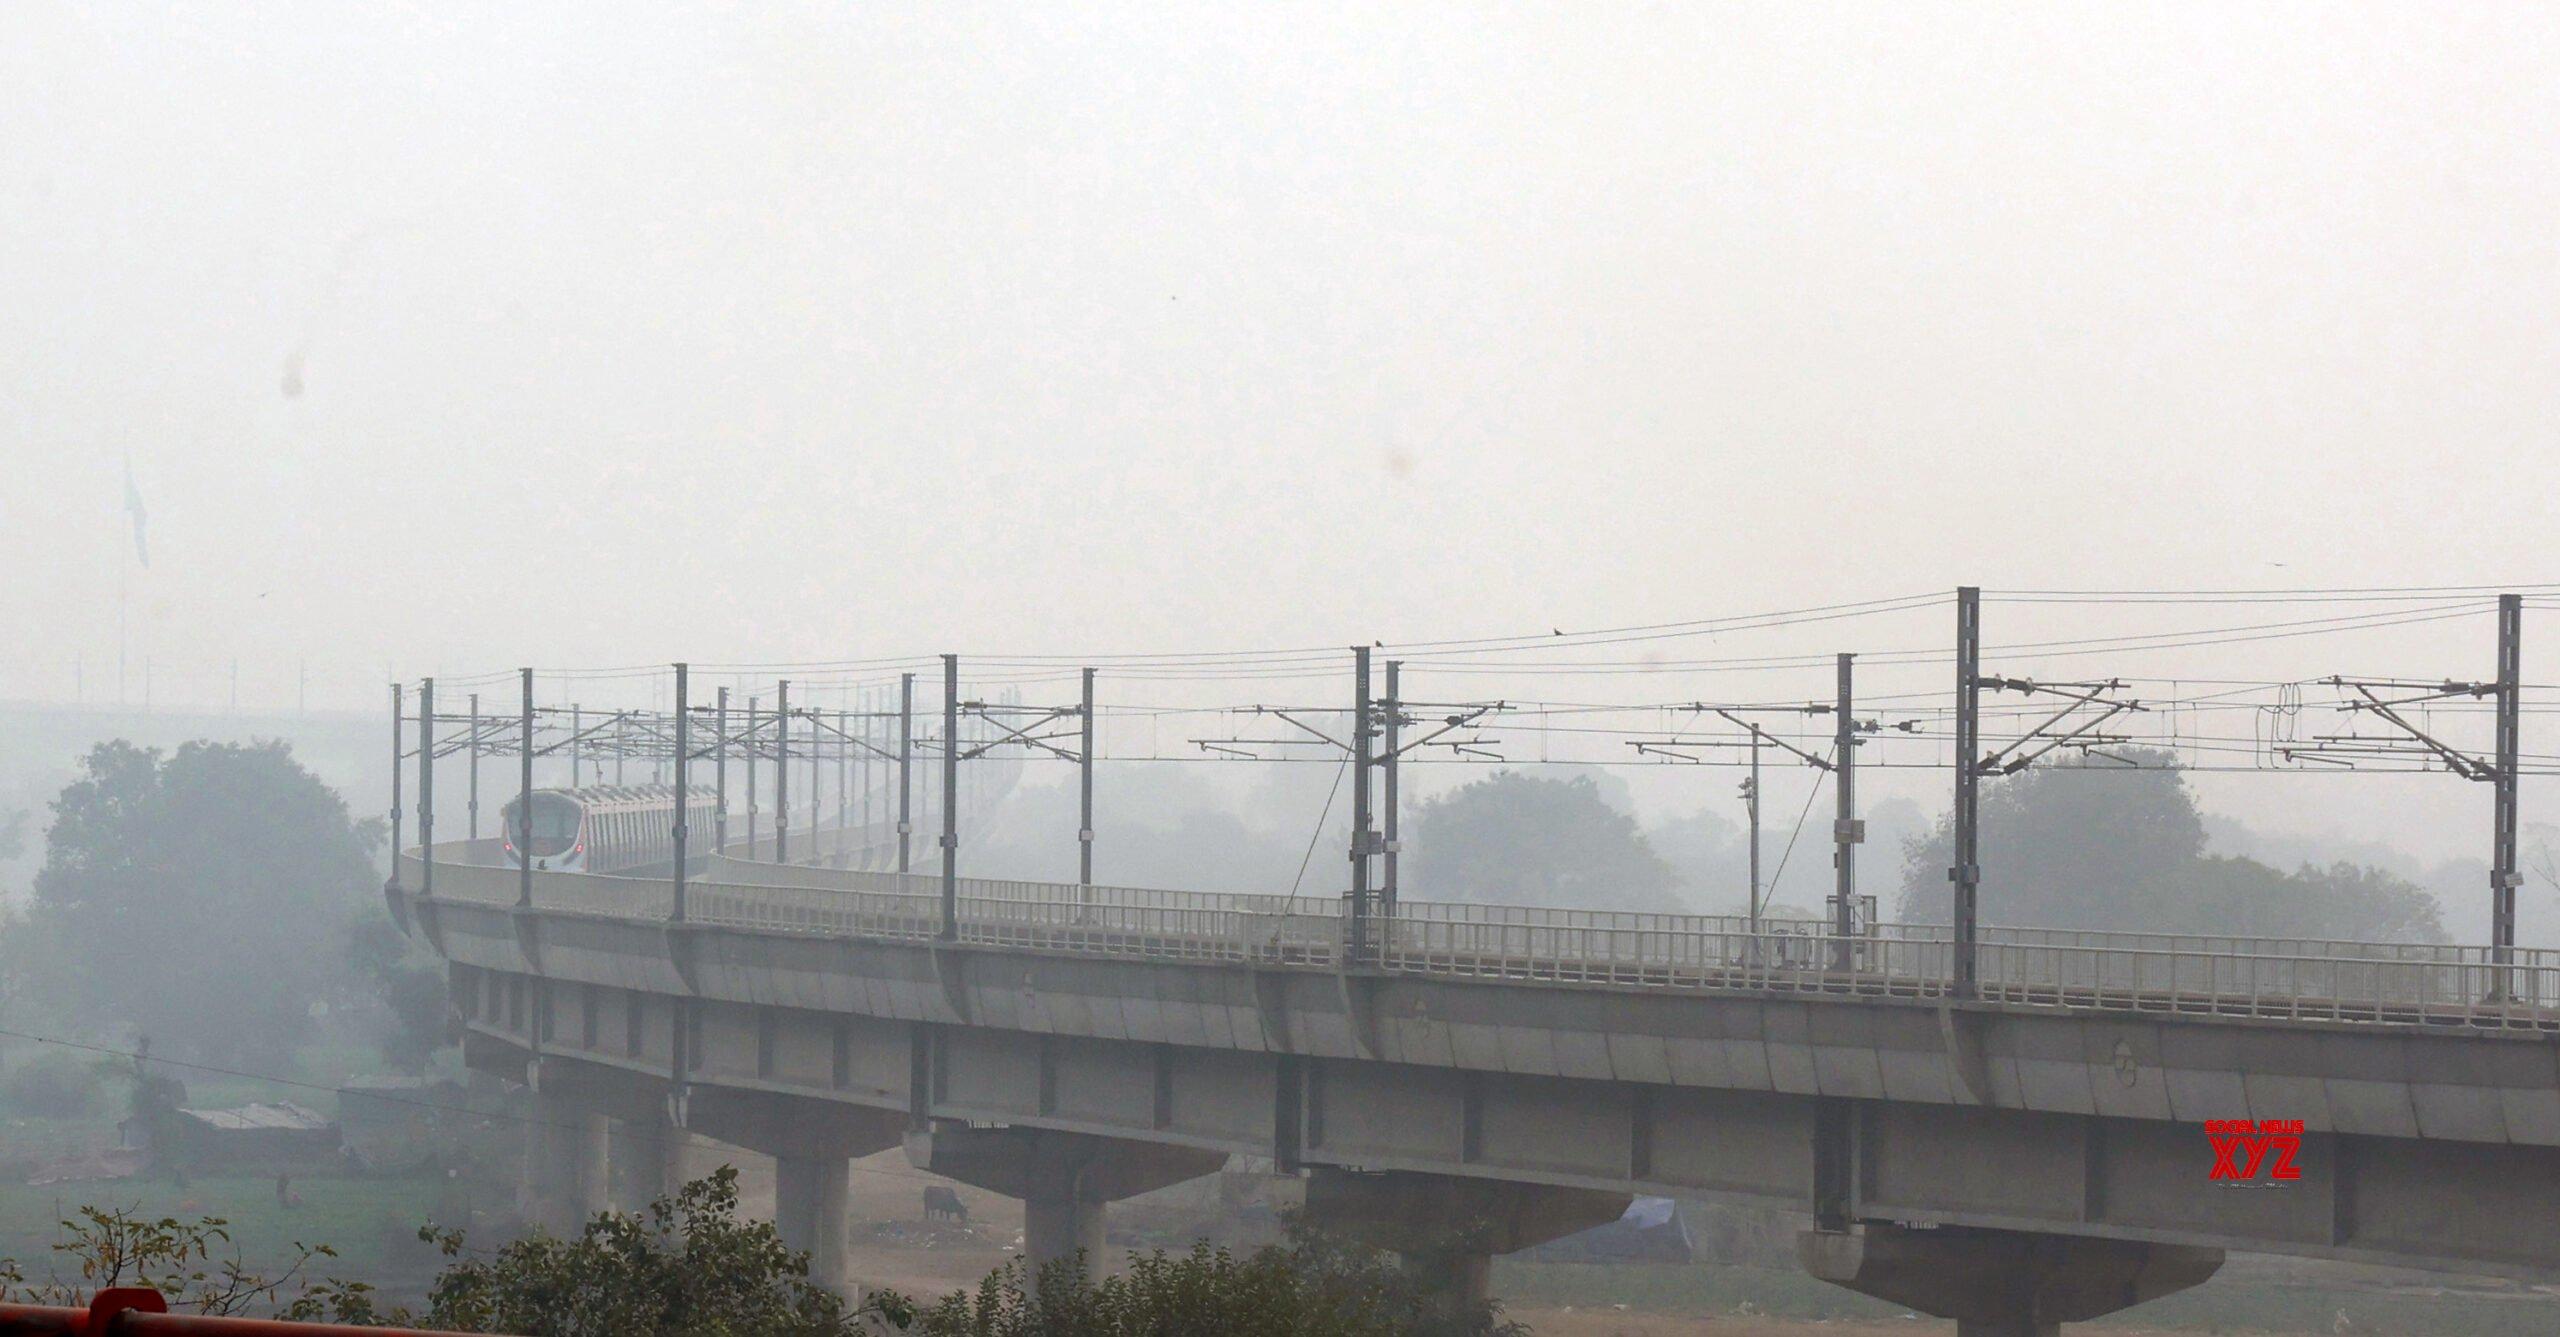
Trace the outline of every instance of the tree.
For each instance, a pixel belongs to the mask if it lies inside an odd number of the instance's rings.
[[[1717,909],[1743,907],[1748,900],[1749,864],[1747,834],[1742,825],[1714,807],[1700,807],[1692,812],[1660,822],[1647,831],[1648,840],[1674,870],[1682,893],[1694,905]]]
[[[385,1061],[411,1074],[422,1072],[446,1038],[449,1014],[446,975],[431,953],[399,930],[386,914],[368,914],[350,921],[346,928],[346,957],[356,984],[370,996],[350,1001],[372,1008],[371,1029]]]
[[[1413,854],[1405,894],[1414,899],[1440,899],[1496,904],[1648,910],[1678,910],[1673,869],[1654,849],[1631,816],[1605,802],[1590,776],[1550,779],[1500,770],[1418,806],[1408,827]]]
[[[556,1337],[616,1334],[622,1337],[831,1337],[858,1332],[857,1316],[841,1298],[807,1279],[807,1256],[785,1247],[771,1223],[739,1221],[735,1168],[724,1167],[710,1177],[691,1182],[641,1213],[599,1213],[572,1239],[536,1232],[482,1256],[466,1256],[461,1232],[430,1233],[451,1261],[431,1286],[426,1327]]]
[[[2076,760],[1983,780],[1980,837],[1982,919],[1987,923],[2054,928],[2399,941],[2443,941],[2440,908],[2426,891],[2384,870],[2343,863],[2285,871],[2247,858],[2207,855],[2205,821],[2172,755],[2136,749],[2126,754],[2138,767],[2111,760]],[[1951,917],[1952,828],[1943,817],[1928,835],[1907,840],[1901,915],[1906,921],[1944,923]]]
[[[27,927],[38,937],[46,1003],[64,1015],[130,1025],[154,1036],[168,1049],[261,1067],[279,1063],[307,1031],[312,1007],[341,968],[335,937],[353,908],[376,893],[379,824],[353,821],[341,798],[295,761],[286,745],[187,743],[171,754],[110,741],[84,757],[82,775],[55,798],[43,865],[35,878]]]

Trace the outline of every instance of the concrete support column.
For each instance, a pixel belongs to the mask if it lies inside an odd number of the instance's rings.
[[[618,1145],[623,1149],[618,1160],[624,1167],[625,1199],[620,1205],[625,1211],[644,1212],[653,1201],[671,1194],[685,1183],[688,1134],[662,1116],[651,1119],[618,1121]]]
[[[1806,1231],[1798,1237],[1799,1261],[1817,1278],[1957,1322],[1958,1337],[2058,1337],[2062,1323],[2086,1320],[2203,1283],[2224,1261],[2221,1249],[1975,1228],[1914,1229],[1870,1222],[1855,1231]]]
[[[784,1094],[697,1086],[688,1095],[685,1119],[691,1133],[773,1157],[777,1168],[775,1225],[784,1244],[810,1254],[812,1280],[850,1298],[854,1290],[847,1271],[849,1161],[898,1145],[905,1122],[904,1111],[875,1110]],[[661,1170],[672,1186],[682,1171],[673,1165],[671,1152],[668,1166]]]
[[[524,1156],[517,1191],[517,1213],[528,1222],[557,1233],[565,1229],[575,1210],[574,1193],[579,1117],[574,1107],[559,1094],[536,1088],[529,1094],[529,1121],[525,1128]]]
[[[1307,1182],[1306,1216],[1316,1227],[1403,1255],[1409,1265],[1428,1272],[1446,1301],[1462,1311],[1480,1308],[1491,1299],[1491,1258],[1619,1220],[1633,1199],[1626,1193],[1407,1172],[1368,1173],[1317,1166]]]
[[[580,1228],[596,1215],[609,1209],[611,1119],[602,1112],[580,1111],[570,1132],[574,1150],[570,1230]]]
[[[1106,1202],[1086,1196],[1072,1181],[1034,1184],[1028,1188],[1023,1199],[1025,1215],[1024,1255],[1035,1271],[1054,1260],[1082,1256],[1089,1266],[1105,1259]]]
[[[1105,1261],[1106,1204],[1218,1171],[1225,1163],[1225,1154],[1190,1148],[1039,1129],[938,1127],[906,1135],[908,1157],[918,1168],[1024,1201],[1026,1261],[1033,1267],[1082,1254],[1088,1269]]]
[[[847,1251],[849,1163],[842,1157],[797,1158],[776,1158],[776,1228],[785,1246],[810,1253],[810,1278],[819,1285],[843,1292],[848,1282]]]

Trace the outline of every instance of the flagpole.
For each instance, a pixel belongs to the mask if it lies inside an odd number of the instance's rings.
[[[117,606],[118,620],[118,680],[117,703],[120,709],[126,706],[127,656],[127,595],[130,577],[131,557],[128,553],[119,560],[119,594]]]

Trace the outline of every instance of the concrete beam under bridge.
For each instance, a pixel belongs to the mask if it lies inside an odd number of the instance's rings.
[[[2225,1258],[2221,1249],[1955,1226],[1923,1230],[1872,1222],[1852,1231],[1806,1231],[1798,1237],[1799,1260],[1814,1277],[1957,1322],[1958,1337],[2057,1337],[2062,1323],[2087,1320],[2203,1283],[2217,1272]]]
[[[1306,1216],[1317,1227],[1404,1255],[1409,1262],[1446,1269],[1440,1287],[1456,1305],[1472,1308],[1490,1301],[1490,1259],[1621,1219],[1633,1199],[1630,1193],[1401,1171],[1365,1172],[1319,1167],[1309,1173]]]
[[[1034,1272],[1051,1261],[1082,1255],[1088,1268],[1104,1257],[1106,1204],[1219,1171],[1228,1160],[1224,1152],[1036,1128],[977,1128],[943,1125],[905,1136],[909,1159],[917,1168],[1023,1201],[1025,1208],[1025,1255]]]
[[[672,1119],[668,1082],[606,1065],[546,1054],[524,1066],[535,1108],[519,1195],[522,1215],[557,1234],[571,1234],[608,1205],[612,1147],[617,1141],[634,1162],[626,1167],[635,1209],[681,1185],[683,1151],[692,1133],[772,1158],[776,1165],[776,1229],[786,1246],[809,1253],[812,1281],[850,1295],[846,1256],[849,1160],[898,1146],[905,1124],[904,1113],[779,1092],[696,1085],[685,1094],[681,1126]]]

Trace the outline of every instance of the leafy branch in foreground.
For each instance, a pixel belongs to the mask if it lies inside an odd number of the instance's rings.
[[[45,1278],[30,1283],[13,1260],[0,1260],[0,1294],[28,1303],[79,1307],[97,1290],[121,1286],[150,1287],[165,1296],[172,1311],[220,1317],[267,1310],[285,1318],[360,1323],[379,1322],[370,1286],[313,1275],[314,1266],[338,1256],[330,1246],[294,1243],[292,1257],[281,1274],[263,1275],[247,1267],[224,1218],[204,1216],[193,1221],[137,1216],[131,1209],[82,1206],[77,1217],[60,1223],[63,1236],[51,1250],[66,1265]]]

